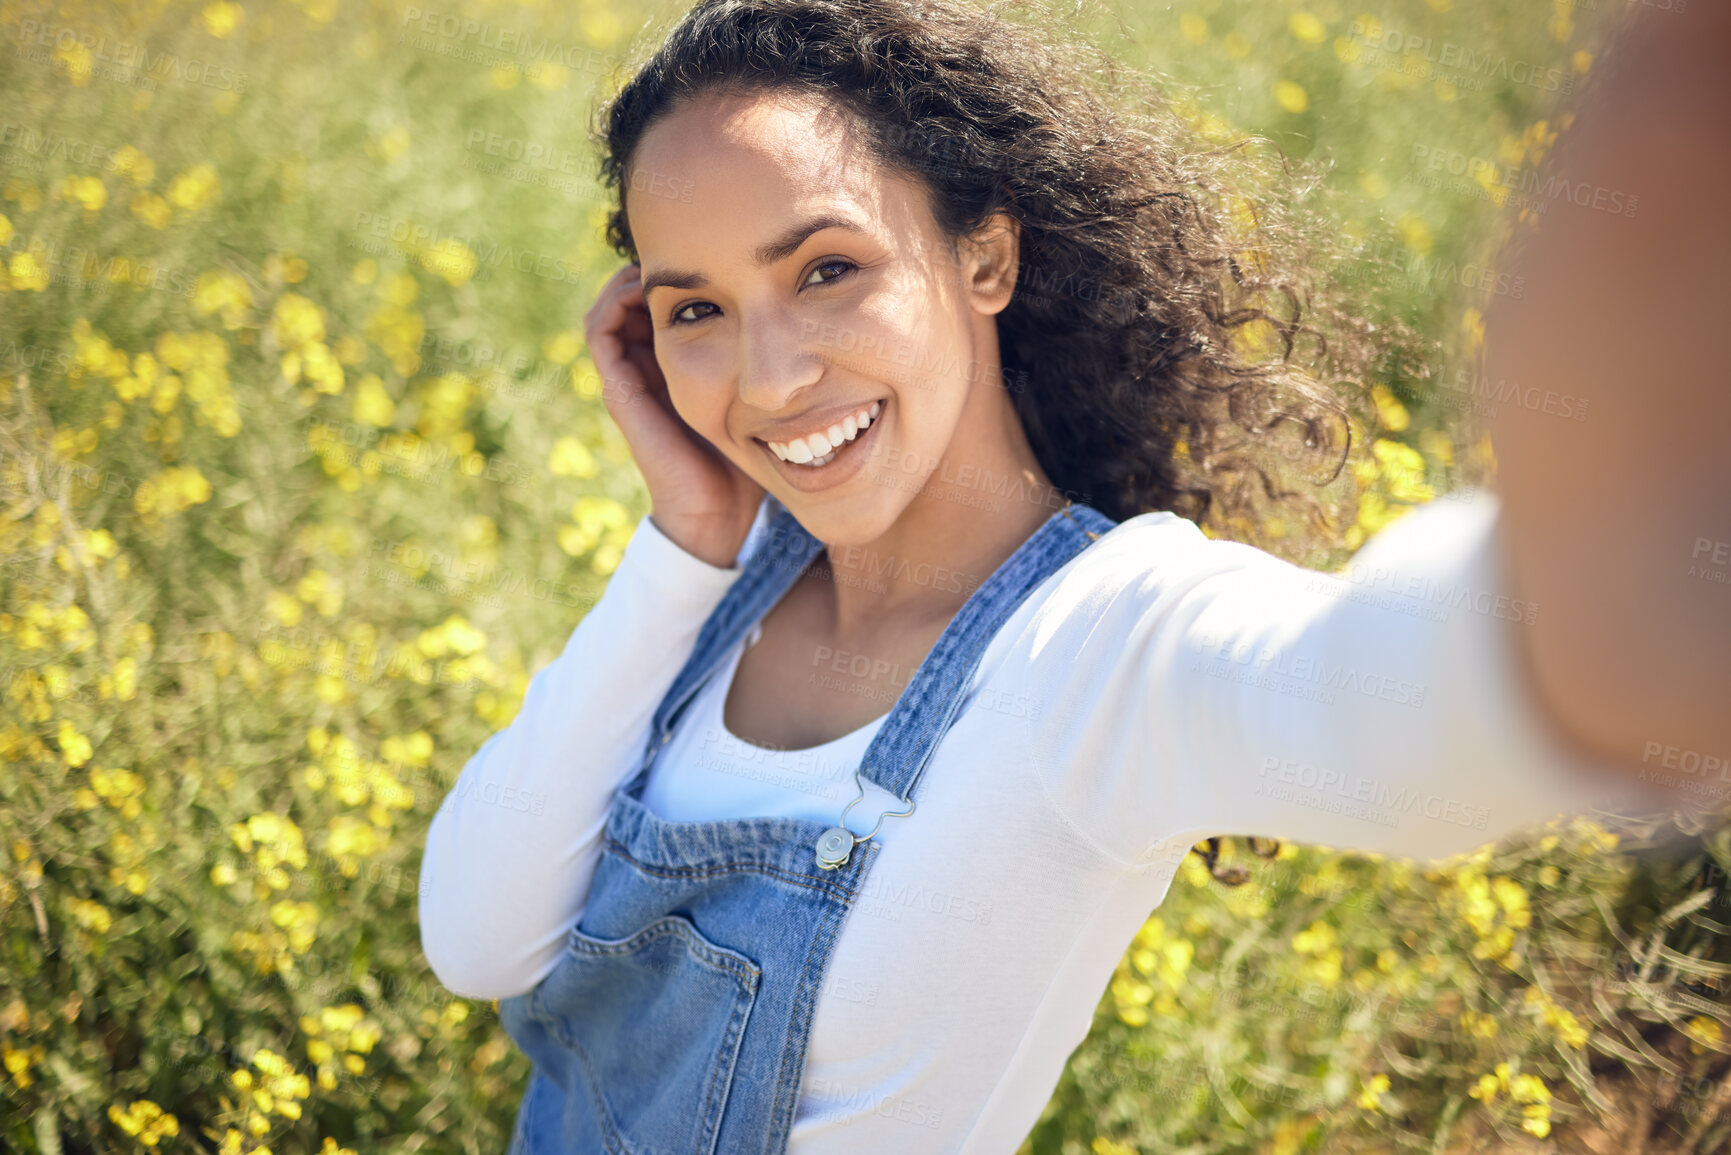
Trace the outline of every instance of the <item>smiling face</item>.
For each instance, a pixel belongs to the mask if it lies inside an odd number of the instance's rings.
[[[808,530],[831,545],[873,542],[897,523],[932,474],[947,462],[1008,468],[1021,432],[997,372],[996,314],[1009,302],[1016,271],[1014,230],[1001,218],[979,237],[953,246],[934,220],[923,187],[873,159],[832,106],[818,97],[792,93],[716,94],[685,102],[646,132],[632,161],[626,207],[640,260],[656,355],[676,410],[692,428],[789,508]],[[690,190],[688,199],[657,190]]]

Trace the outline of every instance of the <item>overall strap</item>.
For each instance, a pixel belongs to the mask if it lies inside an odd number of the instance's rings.
[[[741,576],[734,581],[703,625],[690,656],[654,713],[644,759],[636,775],[623,789],[634,794],[660,750],[669,739],[680,714],[729,651],[759,619],[765,615],[793,585],[813,557],[822,549],[824,544],[804,529],[784,506],[767,524],[761,544],[747,561]]]
[[[1073,502],[1052,515],[964,603],[913,676],[865,754],[860,774],[903,801],[907,801],[937,746],[955,720],[965,691],[996,632],[1036,587],[1117,523],[1090,506]]]

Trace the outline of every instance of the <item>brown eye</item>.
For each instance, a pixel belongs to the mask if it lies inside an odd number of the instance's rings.
[[[806,285],[827,283],[840,278],[850,272],[857,267],[847,260],[833,259],[822,262],[813,268],[805,283]],[[825,270],[832,271],[831,275],[819,277]]]
[[[714,313],[709,313],[693,316],[686,315],[692,310],[699,309],[708,309],[718,311],[713,304],[706,302],[694,302],[681,306],[675,310],[670,319],[670,324],[686,324],[701,320],[708,316],[714,315]]]

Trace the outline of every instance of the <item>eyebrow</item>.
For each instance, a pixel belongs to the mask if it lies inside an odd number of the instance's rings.
[[[754,261],[760,266],[769,265],[786,258],[798,250],[810,236],[825,229],[838,228],[864,235],[868,231],[853,219],[839,214],[829,213],[812,217],[794,224],[777,237],[757,247],[753,252]],[[707,278],[700,273],[666,269],[643,274],[642,291],[646,297],[653,288],[666,287],[682,289],[695,289],[707,284]]]

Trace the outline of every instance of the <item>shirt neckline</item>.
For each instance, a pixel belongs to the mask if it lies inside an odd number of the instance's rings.
[[[863,739],[869,742],[870,735],[883,725],[894,708],[850,732],[830,741],[816,746],[793,749],[763,747],[742,738],[732,732],[725,723],[725,705],[739,664],[745,651],[761,637],[761,623],[754,623],[744,638],[734,646],[723,674],[711,682],[720,689],[711,689],[715,725],[726,738],[749,750],[767,755],[786,754],[803,754],[844,748]]]

